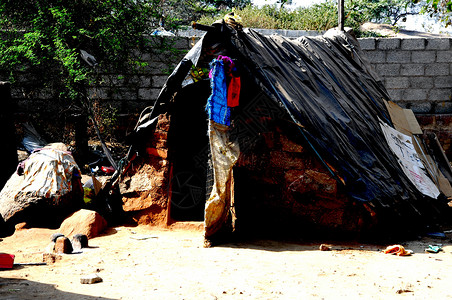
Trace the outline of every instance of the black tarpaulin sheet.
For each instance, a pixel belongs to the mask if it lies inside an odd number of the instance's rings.
[[[399,166],[396,156],[391,152],[379,124],[379,119],[392,126],[389,115],[383,101],[390,99],[383,85],[379,82],[367,63],[356,39],[346,33],[338,31],[318,37],[305,37],[295,40],[290,40],[277,35],[266,37],[252,30],[237,31],[224,24],[216,24],[216,30],[205,34],[204,41],[195,46],[209,49],[207,43],[222,43],[228,53],[256,82],[259,87],[277,104],[284,107],[294,122],[298,124],[299,131],[326,166],[334,166],[331,172],[337,179],[345,184],[345,189],[352,198],[358,201],[367,203],[375,209],[404,218],[434,218],[440,215],[439,211],[446,202],[424,196],[408,179]],[[185,57],[168,79],[154,107],[153,116],[163,111],[172,94],[179,89],[193,61],[200,57]],[[197,50],[197,55],[205,55]]]
[[[386,90],[371,74],[356,40],[346,33],[337,31],[333,34],[318,37],[290,40],[276,35],[265,37],[252,30],[232,34],[231,42],[236,54],[254,76],[261,87],[272,99],[285,107],[295,122],[300,125],[300,132],[312,146],[321,159],[334,167],[338,176],[343,179],[347,192],[356,200],[368,202],[377,207],[389,208],[398,215],[420,216],[426,209],[433,210],[429,202],[436,201],[421,194],[405,175],[399,166],[397,159],[388,146],[379,124],[379,119],[391,125],[389,115],[383,100],[390,100]]]

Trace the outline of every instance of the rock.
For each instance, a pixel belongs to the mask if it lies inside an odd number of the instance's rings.
[[[73,214],[65,220],[63,222],[60,227],[59,231],[67,236],[73,235],[77,233],[79,234],[86,235],[89,239],[93,238],[97,236],[106,228],[107,224],[106,220],[98,213],[94,211],[82,209]]]
[[[58,227],[66,216],[82,207],[83,203],[83,191],[79,176],[73,176],[81,173],[72,156],[66,152],[51,148],[47,148],[34,153],[24,162],[24,175],[19,175],[14,172],[0,193],[0,213],[5,221],[12,226],[25,221],[29,227],[45,227],[54,228]]]
[[[22,222],[15,225],[15,230],[17,231],[30,228],[26,222]]]
[[[319,248],[320,251],[331,251],[332,249],[332,247],[328,245],[324,244],[321,244]]]
[[[79,251],[77,250],[81,250],[83,248],[87,248],[88,246],[88,238],[86,235],[82,234],[76,234],[72,239],[71,241],[73,249]]]
[[[43,262],[46,262],[48,264],[52,264],[59,260],[61,260],[62,256],[54,253],[43,253]]]
[[[83,284],[91,284],[101,282],[103,281],[101,277],[97,274],[89,274],[91,275],[87,275],[80,278],[80,283]]]
[[[59,237],[58,237],[55,242],[54,251],[57,253],[62,253],[67,254],[72,253],[73,249],[72,245],[69,239],[63,236]]]

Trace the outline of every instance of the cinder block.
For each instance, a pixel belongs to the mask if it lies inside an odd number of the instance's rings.
[[[391,51],[386,51],[386,62],[391,63],[409,63],[411,58],[411,53],[410,51],[394,50],[389,50]]]
[[[160,90],[161,89],[147,88],[140,88],[138,91],[138,99],[141,100],[145,100],[149,101],[152,100],[156,100],[159,94]]]
[[[402,100],[407,101],[427,101],[428,89],[405,89],[402,95]]]
[[[152,76],[152,87],[157,88],[162,88],[166,81],[168,77],[166,76]]]
[[[402,99],[402,95],[404,91],[403,89],[391,89],[387,88],[388,93],[390,97],[390,100],[397,102],[401,100]]]
[[[376,64],[376,73],[384,77],[389,76],[399,76],[400,68],[400,64]]]
[[[400,75],[405,76],[420,76],[424,75],[425,71],[425,66],[422,64],[402,64],[401,67],[400,71]]]
[[[377,38],[377,43],[378,47],[376,48],[383,50],[392,50],[399,49],[400,47],[400,39],[398,38],[379,38],[378,40]]]
[[[433,77],[425,77],[421,76],[423,77],[409,77],[410,85],[410,87],[416,88],[429,89],[433,88],[434,86],[434,82]]]
[[[426,65],[425,70],[425,75],[430,76],[444,76],[449,75],[449,72],[450,66],[446,64],[442,63],[438,63],[434,64],[430,64]]]
[[[452,40],[452,39],[448,38],[428,38],[427,41],[426,49],[429,50],[449,50],[450,48],[450,44]]]
[[[117,88],[119,89],[115,89],[112,93],[112,99],[117,100],[135,100],[137,99],[137,95],[136,90],[131,89],[127,88]]]
[[[436,62],[445,63],[451,63],[452,61],[452,51],[437,51]]]
[[[138,81],[139,86],[142,87],[150,87],[151,85],[151,78],[148,76],[139,76]]]
[[[434,80],[434,86],[438,88],[452,88],[452,76],[448,75],[450,76],[445,76],[435,77]]]
[[[415,103],[410,103],[409,108],[416,114],[421,114],[430,113],[432,109],[432,104],[429,102],[417,102]]]
[[[385,84],[386,88],[388,88],[401,89],[410,87],[409,77],[386,77],[385,80]]]
[[[105,87],[94,87],[88,89],[88,94],[90,98],[97,99],[108,99],[109,91],[109,89]]]
[[[375,50],[376,48],[376,39],[374,38],[362,38],[358,39],[360,46],[362,50]]]
[[[413,63],[431,63],[435,62],[436,58],[436,51],[412,51],[411,58]]]
[[[452,89],[432,89],[428,94],[428,100],[431,101],[450,101],[452,98]]]
[[[413,38],[409,39],[402,39],[401,42],[401,49],[406,50],[424,50],[426,46],[427,42],[426,39],[422,38]]]
[[[448,114],[452,113],[452,102],[450,101],[441,101],[436,103],[435,102],[434,111],[432,111],[436,114]]]
[[[386,52],[384,51],[377,50],[375,51],[368,51],[367,50],[366,55],[370,63],[384,63],[386,60]]]

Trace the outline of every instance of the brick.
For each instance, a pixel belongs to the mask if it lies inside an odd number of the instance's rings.
[[[410,83],[410,87],[416,88],[429,89],[434,87],[434,81],[432,77],[410,77],[409,79]]]
[[[386,60],[386,55],[385,51],[367,51],[366,53],[367,59],[368,59],[370,63],[384,63]]]
[[[413,51],[411,55],[411,59],[413,63],[430,63],[435,62],[436,58],[436,51]]]
[[[447,63],[448,63],[452,62],[452,51],[437,51],[437,53],[436,62]]]
[[[392,50],[386,52],[386,62],[391,63],[409,63],[411,60],[411,53],[410,51]]]
[[[377,40],[378,49],[385,50],[394,50],[400,48],[400,39],[396,38],[383,38]]]
[[[304,150],[303,146],[296,143],[288,139],[288,137],[282,134],[281,133],[280,140],[282,146],[282,150],[286,152],[291,152],[300,153],[304,152]]]
[[[446,64],[441,64],[437,63],[439,64],[430,64],[425,67],[425,75],[430,76],[444,76],[449,75],[449,66]]]
[[[450,48],[450,43],[451,39],[449,38],[431,38],[427,40],[426,50],[449,50]]]
[[[452,97],[452,89],[432,89],[428,94],[428,100],[431,101],[450,101]]]
[[[452,76],[444,76],[442,77],[435,77],[434,80],[434,86],[438,88],[452,88]]]
[[[285,170],[297,168],[295,169],[301,169],[305,166],[304,160],[291,153],[280,151],[272,151],[271,153],[271,157],[269,163],[273,166],[279,169],[285,169]]]
[[[400,68],[400,64],[377,64],[376,67],[376,73],[384,77],[387,76],[398,76],[399,74]]]
[[[401,67],[400,71],[400,75],[405,76],[420,76],[424,75],[425,71],[425,66],[422,64],[402,64]]]
[[[423,101],[427,100],[428,89],[405,89],[402,95],[402,100],[409,101]]]
[[[410,86],[410,82],[408,77],[386,77],[385,80],[385,84],[386,88],[391,88],[398,89],[407,88]]]
[[[432,109],[432,104],[429,102],[417,102],[415,103],[410,103],[410,105],[409,107],[415,114],[430,113]]]
[[[167,158],[168,153],[167,149],[160,149],[152,148],[148,147],[150,148],[146,148],[146,153],[149,155],[159,157],[165,159]]]
[[[418,122],[421,127],[424,127],[428,125],[432,125],[434,123],[435,117],[436,116],[430,115],[416,115],[416,118]]]
[[[410,39],[405,39],[401,40],[401,49],[406,50],[424,50],[426,46],[427,42],[426,39],[420,38],[414,38]]]
[[[374,38],[360,38],[362,39],[358,39],[360,46],[362,50],[375,50],[376,48],[376,39]]]
[[[435,117],[437,126],[449,126],[452,122],[452,115],[448,114],[444,114],[446,115],[436,115]]]
[[[69,239],[63,236],[56,238],[54,249],[55,253],[66,254],[72,253],[73,250],[72,245]]]

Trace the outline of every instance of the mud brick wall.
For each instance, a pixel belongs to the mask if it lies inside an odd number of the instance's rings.
[[[452,38],[364,38],[359,40],[361,47],[366,53],[369,61],[382,80],[392,100],[402,107],[412,109],[416,116],[423,130],[436,133],[447,155],[451,160],[452,156],[451,140],[452,131]]]
[[[374,221],[370,213],[363,205],[355,203],[349,199],[341,186],[304,141],[298,138],[294,128],[290,128],[284,122],[274,121],[265,122],[266,130],[258,133],[252,143],[240,142],[241,153],[238,161],[234,169],[235,205],[237,220],[236,227],[239,231],[269,234],[274,234],[280,237],[286,234],[305,236],[319,231],[326,232],[356,233],[370,228],[374,225]],[[246,119],[246,124],[255,124],[252,120]]]
[[[119,185],[123,204],[123,208],[127,215],[139,224],[149,224],[161,226],[167,225],[168,221],[168,191],[169,163],[167,159],[167,142],[170,119],[166,114],[160,115],[153,135],[147,140],[143,140],[139,150],[139,154],[130,164],[120,181]]]

